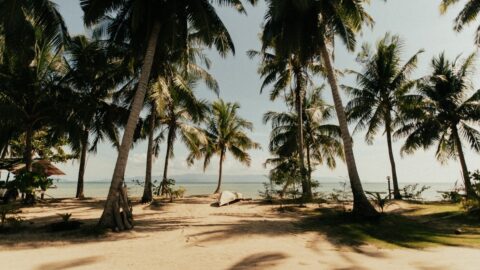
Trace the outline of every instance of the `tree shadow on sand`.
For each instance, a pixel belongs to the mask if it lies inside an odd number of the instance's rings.
[[[320,209],[319,214],[302,219],[297,225],[305,231],[315,231],[324,234],[330,242],[338,246],[343,246],[356,247],[367,244],[373,244],[378,246],[411,248],[418,249],[437,245],[452,246],[475,247],[480,246],[480,221],[471,218],[465,215],[457,215],[455,219],[444,219],[454,213],[446,212],[410,217],[397,214],[390,214],[384,215],[377,220],[369,221],[361,221],[357,220],[348,213],[336,211],[331,209]],[[464,228],[461,235],[455,234],[455,229],[460,227]]]
[[[35,268],[35,270],[61,270],[74,268],[82,266],[90,265],[95,263],[101,259],[101,257],[97,256],[90,256],[92,257],[88,257],[77,259],[62,261],[53,262],[49,263],[43,264]]]
[[[286,254],[280,253],[267,252],[265,253],[261,253],[248,256],[235,264],[231,267],[226,270],[237,270],[258,269],[266,269],[277,266],[281,261],[287,258]]]

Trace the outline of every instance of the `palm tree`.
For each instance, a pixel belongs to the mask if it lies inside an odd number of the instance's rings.
[[[44,36],[43,28],[30,21],[30,29],[36,30],[23,32],[25,40],[23,46],[14,51],[3,48],[3,60],[0,64],[0,111],[0,122],[3,124],[0,137],[4,140],[2,144],[6,144],[20,134],[25,134],[25,144],[24,159],[27,171],[31,171],[33,148],[32,144],[35,132],[53,123],[54,119],[58,117],[58,112],[68,101],[65,94],[66,88],[64,83],[65,71],[62,59],[52,45],[52,41],[49,36]]]
[[[85,13],[84,20],[88,26],[100,23],[100,29],[108,33],[112,41],[121,42],[127,42],[131,48],[135,48],[137,56],[143,60],[137,88],[132,104],[131,110],[120,147],[109,193],[103,214],[99,222],[99,226],[114,228],[121,230],[132,228],[132,222],[131,213],[126,194],[122,186],[128,156],[133,140],[134,134],[147,90],[157,48],[168,45],[172,47],[186,48],[188,44],[188,36],[189,30],[195,32],[196,42],[210,47],[214,46],[222,55],[234,50],[233,43],[227,30],[215,11],[210,0],[179,0],[157,1],[131,0],[122,1],[110,0],[81,0],[81,5]],[[234,7],[241,12],[245,12],[243,5],[239,0],[229,0],[225,1],[215,1],[219,4]],[[124,216],[123,220],[120,214],[123,210]],[[249,0],[254,4],[254,0]]]
[[[311,185],[305,165],[305,155],[304,151],[305,147],[305,138],[303,126],[304,116],[304,99],[306,90],[308,86],[313,84],[311,78],[313,73],[319,72],[319,63],[314,61],[302,62],[298,55],[292,53],[289,57],[281,58],[264,50],[262,52],[250,51],[248,53],[249,57],[261,56],[262,63],[258,71],[264,79],[261,89],[261,93],[267,85],[273,85],[270,95],[272,101],[276,99],[283,94],[287,95],[287,91],[290,90],[289,96],[294,97],[292,105],[296,108],[297,121],[296,141],[298,145],[297,149],[302,149],[298,153],[300,158],[298,158],[302,181],[302,195],[304,200],[310,200],[312,197],[312,192]]]
[[[153,192],[152,173],[153,161],[154,157],[157,158],[160,152],[160,144],[164,139],[164,134],[163,130],[158,134],[156,135],[157,130],[162,127],[159,121],[158,117],[159,113],[155,102],[150,102],[150,114],[146,118],[144,122],[143,131],[143,138],[147,137],[147,143],[146,170],[144,186],[144,191],[140,202],[144,204],[153,201]]]
[[[476,19],[480,11],[480,0],[468,0],[466,4],[463,8],[458,15],[455,20],[454,30],[458,32],[462,31],[464,26],[476,21]],[[443,0],[440,6],[440,10],[443,15],[447,10],[453,5],[459,2],[459,0]],[[480,33],[477,31],[475,39],[475,44],[480,46]]]
[[[340,130],[338,126],[324,123],[331,118],[333,108],[325,103],[321,97],[323,86],[309,91],[304,99],[305,106],[303,115],[304,123],[305,144],[307,175],[309,181],[311,181],[311,175],[315,164],[321,165],[326,163],[328,167],[332,169],[336,167],[336,157],[343,159],[343,147],[339,140],[340,136]],[[298,123],[296,113],[282,112],[267,112],[264,116],[264,123],[272,122],[272,129],[269,147],[271,153],[281,158],[283,157],[290,160],[298,159],[299,155],[298,145],[296,142],[297,127]],[[293,103],[291,99],[288,102]]]
[[[196,151],[197,146],[207,143],[205,135],[196,125],[205,118],[208,110],[208,103],[202,100],[198,100],[195,96],[192,88],[195,84],[195,80],[191,80],[181,84],[173,85],[166,89],[157,85],[155,91],[153,99],[154,99],[158,107],[165,108],[160,112],[159,121],[161,125],[165,126],[167,134],[166,140],[167,144],[163,176],[158,195],[162,195],[166,194],[168,185],[168,171],[169,161],[174,155],[173,148],[178,135],[191,151]]]
[[[208,143],[192,151],[187,160],[191,165],[197,159],[204,158],[203,166],[205,171],[208,166],[212,157],[219,154],[219,169],[218,184],[214,193],[219,193],[221,189],[223,163],[226,159],[227,149],[235,159],[250,167],[251,159],[247,151],[253,149],[259,149],[260,145],[252,141],[245,132],[245,130],[253,130],[253,124],[238,116],[237,112],[240,107],[238,103],[225,102],[221,100],[213,102],[211,115],[207,121],[205,130],[204,131],[207,137]]]
[[[65,126],[72,149],[79,153],[80,159],[76,198],[84,198],[84,176],[86,168],[86,157],[88,151],[95,152],[97,148],[98,142],[108,138],[118,149],[118,126],[122,117],[127,111],[110,101],[116,87],[126,81],[131,73],[121,58],[117,57],[121,52],[120,48],[108,45],[106,42],[95,39],[91,40],[85,36],[75,36],[69,44],[66,53],[68,68],[67,81],[72,86],[71,114]]]
[[[462,139],[466,140],[476,152],[480,152],[480,132],[473,125],[477,123],[480,118],[480,90],[467,97],[467,92],[472,90],[472,85],[470,79],[473,69],[475,54],[470,55],[464,62],[456,59],[452,62],[448,61],[443,54],[432,60],[433,73],[420,81],[418,88],[421,97],[415,102],[411,102],[404,110],[405,118],[410,120],[395,133],[399,136],[408,135],[402,150],[407,153],[411,153],[420,148],[426,149],[437,143],[436,157],[440,162],[445,162],[450,158],[459,158],[468,199],[478,196],[472,186],[470,179],[463,148]]]
[[[43,36],[50,41],[54,48],[58,49],[68,41],[69,37],[66,25],[61,15],[58,10],[57,6],[52,0],[2,0],[0,3],[0,28],[4,28],[5,41],[7,48],[20,53],[23,50],[16,50],[21,48],[26,40],[24,35],[25,31],[32,31],[31,23],[42,29]]]
[[[294,0],[277,1],[269,0],[262,38],[264,50],[268,48],[274,48],[276,55],[286,59],[292,54],[297,54],[302,61],[308,61],[313,58],[320,58],[332,91],[336,113],[341,131],[345,155],[354,201],[353,214],[362,217],[376,217],[378,213],[368,200],[364,192],[357,169],[353,151],[353,141],[349,132],[346,114],[341,100],[337,78],[329,47],[333,45],[334,37],[338,36],[345,44],[348,50],[352,51],[356,45],[355,36],[361,29],[364,24],[372,23],[372,20],[365,11],[363,5],[369,1],[344,0],[346,1],[328,0],[320,1],[304,0],[300,1]]]
[[[394,156],[392,146],[392,135],[398,122],[400,121],[398,113],[402,103],[409,102],[412,97],[408,95],[408,91],[414,86],[414,81],[410,80],[409,76],[415,68],[420,51],[413,55],[407,62],[403,64],[401,58],[403,43],[398,36],[387,35],[377,43],[375,52],[371,52],[369,46],[365,45],[363,50],[359,55],[359,60],[363,66],[363,72],[349,71],[356,76],[358,87],[353,87],[343,86],[344,89],[353,97],[346,106],[349,120],[357,122],[355,131],[367,129],[365,139],[370,145],[381,127],[384,126],[386,135],[394,189],[394,199],[401,199]]]

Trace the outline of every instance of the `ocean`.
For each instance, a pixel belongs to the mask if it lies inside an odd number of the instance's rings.
[[[222,190],[228,190],[243,193],[245,197],[255,199],[260,198],[259,191],[264,191],[264,185],[262,181],[256,182],[224,182],[222,185]],[[187,190],[185,196],[212,194],[216,187],[216,182],[196,182],[190,181],[188,182],[177,182],[176,187],[183,187]],[[47,198],[67,198],[75,196],[76,188],[76,182],[70,181],[54,181],[56,188],[50,189],[46,192]],[[107,195],[110,183],[106,181],[85,181],[84,193],[86,197],[105,198]],[[426,185],[431,187],[422,194],[423,199],[428,200],[441,200],[441,195],[437,192],[450,190],[454,187],[454,183],[423,183],[419,185]],[[320,187],[315,190],[327,195],[333,192],[334,189],[343,189],[342,182],[327,182],[325,183],[320,183]],[[388,188],[387,183],[363,183],[364,190],[372,192],[387,192]],[[129,196],[136,197],[141,197],[143,193],[143,187],[130,180],[126,182],[129,191]],[[415,183],[403,183],[401,187],[410,184]],[[350,191],[348,186],[346,191]]]

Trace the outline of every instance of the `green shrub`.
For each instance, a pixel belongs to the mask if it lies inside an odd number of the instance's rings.
[[[64,214],[58,214],[58,216],[60,216],[63,222],[67,222],[65,223],[69,222],[70,219],[72,215],[71,213],[66,213]]]
[[[423,192],[424,192],[432,187],[424,185],[420,186],[417,182],[417,184],[413,184],[409,185],[403,187],[402,191],[403,195],[402,194],[403,198],[411,200],[420,200],[424,199],[422,197]]]
[[[53,185],[53,180],[44,175],[40,174],[36,172],[30,172],[24,171],[15,176],[15,180],[8,182],[8,189],[18,189],[20,192],[25,194],[24,203],[31,204],[35,202],[35,190],[37,189],[46,190]]]
[[[380,209],[382,213],[385,211],[383,210],[394,202],[389,199],[389,195],[388,194],[384,197],[383,198],[379,192],[369,192],[367,191],[366,193],[369,197],[371,201],[372,202],[373,202],[376,207]]]

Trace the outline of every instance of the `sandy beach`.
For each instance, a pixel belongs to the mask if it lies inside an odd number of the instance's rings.
[[[21,234],[1,235],[0,250],[1,269],[50,269],[245,269],[417,269],[421,270],[434,269],[478,269],[478,249],[462,247],[435,247],[423,249],[395,248],[379,248],[371,245],[357,246],[343,245],[322,232],[304,229],[296,223],[305,216],[305,212],[318,206],[310,205],[305,210],[278,212],[278,206],[268,205],[253,201],[246,201],[220,208],[212,206],[214,199],[206,197],[195,197],[180,200],[176,202],[150,205],[134,205],[136,224],[134,231],[122,233],[109,233],[105,236],[80,237],[63,233],[57,237],[45,232],[32,234],[27,237]],[[72,213],[72,219],[85,222],[84,227],[94,223],[101,213],[102,202],[95,200],[81,201],[67,199],[24,209],[20,215],[36,227],[59,220],[58,213]]]

